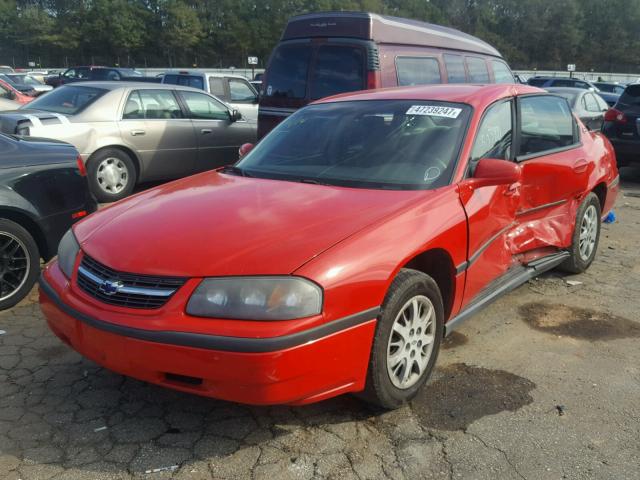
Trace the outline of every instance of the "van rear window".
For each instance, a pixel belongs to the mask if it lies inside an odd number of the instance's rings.
[[[191,87],[199,89],[204,90],[204,82],[201,76],[184,75],[174,74],[168,74],[164,76],[163,83]]]
[[[267,83],[265,91],[267,96],[286,98],[306,98],[306,87],[308,71],[312,50],[310,44],[298,45],[281,45],[276,49],[270,62],[267,79]]]
[[[339,45],[328,45],[319,47],[316,57],[311,86],[311,99],[318,99],[341,93],[360,90],[365,88],[365,74],[364,69],[365,57],[363,48]]]

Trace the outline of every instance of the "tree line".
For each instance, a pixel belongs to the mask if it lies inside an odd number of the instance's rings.
[[[410,18],[454,27],[483,39],[498,48],[513,68],[564,70],[569,62],[577,64],[578,70],[635,73],[640,71],[640,0],[0,0],[0,63],[23,67],[32,62],[38,66],[49,67],[83,64],[99,64],[142,67],[192,66],[205,67],[246,67],[246,56],[257,56],[263,67],[288,18],[301,13],[334,10],[359,10]]]

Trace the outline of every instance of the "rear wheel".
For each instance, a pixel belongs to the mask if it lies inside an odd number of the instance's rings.
[[[0,219],[0,311],[12,307],[22,300],[30,291],[37,279],[39,272],[39,251],[37,245],[29,232],[17,223],[6,219]]]
[[[601,211],[600,202],[597,196],[593,193],[589,193],[580,205],[577,212],[572,244],[569,250],[570,256],[561,266],[562,269],[571,273],[582,273],[590,266],[595,257],[599,241],[601,225]]]
[[[131,158],[128,154],[121,150],[113,148],[108,148],[95,153],[88,162],[87,169],[90,183],[92,191],[99,202],[111,202],[119,200],[126,197],[131,194],[136,182],[136,173],[134,164]]]
[[[360,396],[370,402],[389,409],[397,408],[413,398],[429,378],[437,358],[443,333],[444,313],[441,295],[437,285],[433,279],[424,273],[403,268],[393,282],[383,304],[376,331],[372,348],[365,390]]]

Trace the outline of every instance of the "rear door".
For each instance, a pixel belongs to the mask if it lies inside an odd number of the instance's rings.
[[[191,173],[195,165],[198,153],[197,142],[192,123],[183,112],[173,90],[163,89],[142,89],[131,91],[128,96],[119,126],[123,141],[136,152],[141,163],[141,180],[177,178]]]
[[[242,144],[255,142],[256,133],[255,124],[251,124],[245,120],[231,121],[230,110],[223,104],[208,94],[182,90],[179,94],[186,107],[188,115],[191,121],[197,138],[198,152],[197,160],[194,166],[194,172],[204,171],[234,163],[238,160],[238,149]]]

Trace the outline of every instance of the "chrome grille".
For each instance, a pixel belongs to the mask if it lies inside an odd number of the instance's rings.
[[[186,279],[179,277],[169,277],[140,275],[116,271],[100,263],[85,254],[78,269],[77,284],[82,290],[91,296],[105,303],[122,307],[142,309],[150,309],[162,307],[180,287],[185,283]]]

